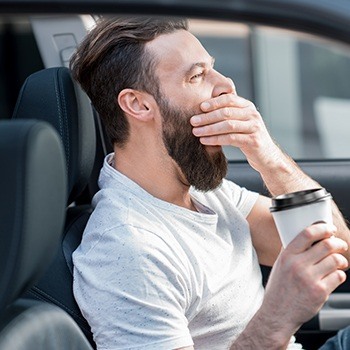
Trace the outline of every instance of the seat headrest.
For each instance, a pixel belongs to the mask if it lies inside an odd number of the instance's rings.
[[[0,121],[0,162],[2,166],[0,174],[0,283],[0,312],[38,279],[48,266],[58,247],[64,224],[67,195],[67,181],[65,167],[65,157],[61,141],[57,133],[47,122],[31,120]]]
[[[68,183],[68,189],[69,203],[73,202],[87,184],[94,164],[96,148],[96,140],[94,120],[91,104],[89,99],[79,86],[72,80],[69,69],[64,67],[59,67],[55,68],[50,68],[39,71],[29,76],[24,83],[20,92],[12,118],[27,119],[37,119],[46,121],[52,125],[58,132],[62,140],[66,156]]]

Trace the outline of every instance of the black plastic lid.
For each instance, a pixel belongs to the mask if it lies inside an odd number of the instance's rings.
[[[270,212],[273,212],[293,208],[291,207],[296,207],[305,205],[322,200],[327,199],[333,197],[323,188],[317,188],[301,191],[295,192],[277,196],[272,198],[272,207],[270,207]]]

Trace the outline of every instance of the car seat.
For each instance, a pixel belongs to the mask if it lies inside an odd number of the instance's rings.
[[[82,203],[78,202],[79,196],[87,185],[95,162],[96,137],[93,111],[88,97],[72,79],[69,69],[62,67],[40,70],[28,77],[24,83],[18,98],[14,113],[12,118],[34,118],[44,120],[53,125],[58,132],[63,142],[67,163],[66,169],[68,181],[68,197],[66,215],[66,220],[59,250],[53,262],[39,282],[25,294],[29,298],[45,301],[55,304],[69,313],[81,328],[91,344],[95,347],[89,325],[82,315],[74,298],[72,289],[73,281],[73,271],[72,254],[80,243],[84,229],[91,212],[89,201]]]
[[[0,121],[0,160],[2,167],[0,174],[1,197],[0,202],[0,349],[23,350],[42,350],[46,349],[87,350],[92,348],[77,325],[67,313],[54,305],[32,300],[18,299],[26,289],[34,283],[43,273],[57,250],[63,228],[67,195],[65,164],[65,159],[61,141],[57,133],[48,123],[31,120]]]

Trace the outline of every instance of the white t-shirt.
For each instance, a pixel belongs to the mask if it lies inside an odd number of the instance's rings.
[[[219,188],[214,191],[203,193],[192,190],[191,194],[199,212],[194,212],[155,198],[131,180],[114,169],[110,164],[113,160],[113,154],[106,157],[99,181],[100,190],[93,199],[94,209],[83,236],[81,244],[73,254],[74,270],[74,295],[84,316],[90,324],[98,349],[114,350],[118,349],[167,350],[193,345],[196,350],[204,349],[220,350],[228,349],[261,305],[264,292],[256,253],[253,247],[246,217],[256,201],[258,195],[225,180]]]

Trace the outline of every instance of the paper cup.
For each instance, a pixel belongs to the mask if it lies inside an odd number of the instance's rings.
[[[332,216],[331,202],[332,196],[323,188],[311,189],[277,196],[272,198],[272,206],[269,208],[272,214],[282,242],[283,247],[285,247],[305,228],[315,223],[320,222],[333,223]]]

